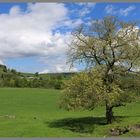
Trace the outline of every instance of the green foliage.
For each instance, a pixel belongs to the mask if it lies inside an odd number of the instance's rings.
[[[61,89],[62,88],[62,84],[63,84],[62,80],[56,80],[54,83],[54,88],[57,89]]]
[[[87,72],[83,72],[76,75],[66,82],[65,81],[63,97],[61,100],[60,107],[62,107],[68,110],[75,109],[86,109],[91,110],[95,108],[95,107],[99,105],[104,105],[107,101],[107,105],[110,106],[116,107],[120,105],[125,102],[131,101],[132,97],[133,94],[126,92],[118,85],[115,83],[110,84],[109,86],[104,85],[104,81],[102,78],[102,73],[98,73],[99,69],[94,69],[93,71]]]
[[[11,69],[11,73],[16,74],[17,74],[16,70],[15,69]]]
[[[91,77],[93,78],[93,82],[90,78],[86,73],[79,73],[73,77],[65,83],[64,96],[62,99],[62,101],[61,106],[69,110],[72,109],[80,108],[93,109],[96,103],[96,101],[100,101],[98,99],[98,97],[101,97],[97,95],[102,94],[102,88],[101,81],[98,79],[94,77]],[[93,88],[92,84],[95,84],[93,85],[97,87],[95,88]],[[94,80],[96,80],[96,84],[95,82]]]
[[[38,71],[37,73],[36,71],[35,76],[38,77],[39,75]]]

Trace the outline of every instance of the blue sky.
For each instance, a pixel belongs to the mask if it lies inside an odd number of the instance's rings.
[[[76,66],[70,70],[68,65],[66,65],[66,53],[68,48],[67,43],[71,40],[70,36],[72,30],[76,27],[83,23],[88,24],[90,20],[95,19],[99,19],[107,15],[115,15],[124,20],[140,20],[140,3],[0,3],[0,63],[6,65],[10,68],[14,68],[18,71],[29,72],[43,72],[41,73],[50,72],[76,71],[82,69],[82,66]]]

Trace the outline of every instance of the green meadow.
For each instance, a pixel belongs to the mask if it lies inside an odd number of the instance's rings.
[[[118,126],[125,126],[137,124],[140,124],[140,102],[131,103],[121,107],[114,110],[115,116],[117,113],[116,122],[110,125],[105,124],[106,120],[105,119],[105,112],[104,107],[99,107],[92,111],[66,111],[59,108],[59,101],[61,97],[61,91],[59,90],[48,89],[14,88],[1,88],[0,91],[0,137],[108,137],[109,135],[108,133],[109,129]],[[140,130],[132,131],[125,134],[121,135],[121,137],[140,136]]]

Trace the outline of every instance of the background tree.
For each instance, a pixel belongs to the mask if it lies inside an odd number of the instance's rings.
[[[37,73],[36,71],[35,76],[38,77],[39,75],[38,71]]]
[[[140,32],[139,28],[136,23],[130,22],[122,21],[115,17],[111,16],[107,16],[100,20],[95,20],[89,25],[83,25],[81,26],[73,32],[73,40],[68,53],[69,62],[73,65],[75,63],[81,63],[86,65],[86,70],[91,74],[90,70],[97,68],[98,70],[93,72],[92,76],[96,79],[92,83],[92,79],[86,76],[74,77],[70,82],[68,87],[67,83],[65,92],[64,101],[62,104],[66,104],[64,106],[72,109],[77,107],[78,101],[76,100],[78,95],[79,102],[81,103],[80,108],[94,108],[95,103],[93,104],[89,102],[98,102],[99,100],[93,100],[93,98],[90,98],[91,95],[99,98],[100,102],[104,103],[106,107],[106,113],[107,123],[112,123],[114,117],[112,109],[115,107],[122,105],[124,97],[120,95],[125,95],[122,89],[117,83],[118,77],[122,75],[126,74],[132,69],[138,68],[140,64]],[[84,103],[80,100],[84,99],[83,98],[88,100],[83,101],[87,103]],[[97,79],[94,75],[99,75]],[[88,99],[84,97],[89,95]]]
[[[14,75],[15,74],[17,73],[15,69],[11,69],[11,71]]]

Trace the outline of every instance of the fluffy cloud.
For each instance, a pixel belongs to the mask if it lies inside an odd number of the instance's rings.
[[[96,3],[92,2],[81,2],[76,4],[81,7],[81,9],[77,11],[80,11],[78,13],[80,17],[83,17],[90,13],[95,7],[96,5]]]
[[[51,72],[55,73],[68,72],[76,72],[79,70],[76,68],[70,68],[70,66],[65,66],[61,64],[57,64],[59,65],[55,65],[50,69],[46,69],[40,72],[41,73],[53,73]]]
[[[78,3],[77,4],[77,5],[82,6],[93,7],[94,8],[96,4],[97,3],[91,2],[80,2]]]
[[[127,16],[129,13],[135,9],[135,6],[129,6],[128,8],[124,9],[120,9],[121,16],[122,15]]]
[[[107,5],[105,8],[106,13],[109,14],[118,14],[122,16],[129,16],[127,15],[137,7],[134,6],[130,6],[126,8],[123,8],[119,9],[115,7],[112,5]]]
[[[114,11],[114,6],[112,5],[107,5],[105,8],[106,13],[110,14],[112,14],[110,13],[115,14],[116,11]]]
[[[4,63],[1,59],[0,62],[0,64],[4,65]]]
[[[3,60],[7,59],[8,58],[13,58],[33,56],[37,56],[40,58],[40,62],[42,63],[46,63],[49,67],[48,66],[48,71],[52,70],[57,71],[68,71],[68,67],[63,59],[67,57],[65,56],[67,48],[67,44],[70,40],[70,34],[68,33],[54,32],[54,30],[60,27],[66,26],[70,26],[72,22],[74,27],[83,22],[81,20],[77,20],[73,21],[72,20],[68,18],[68,10],[63,3],[40,3],[30,4],[32,3],[28,4],[27,8],[24,12],[20,7],[16,6],[15,6],[10,9],[8,14],[0,14],[0,63],[3,64]]]

